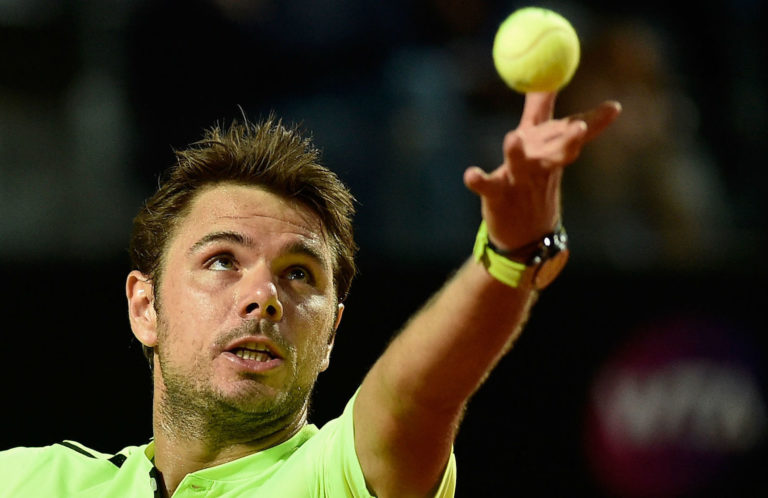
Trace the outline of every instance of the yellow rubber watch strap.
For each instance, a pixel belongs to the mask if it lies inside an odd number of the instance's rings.
[[[473,254],[474,259],[485,267],[489,274],[501,282],[514,288],[518,287],[526,269],[529,269],[525,264],[511,260],[495,252],[489,247],[489,243],[487,227],[484,219],[480,225],[476,238]]]

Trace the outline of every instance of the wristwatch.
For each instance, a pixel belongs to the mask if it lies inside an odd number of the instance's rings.
[[[525,287],[530,286],[537,290],[544,289],[556,278],[566,264],[569,253],[567,246],[567,235],[563,226],[559,225],[555,231],[547,234],[541,239],[514,250],[502,250],[495,247],[489,239],[485,221],[483,221],[478,231],[473,252],[474,259],[485,267],[489,274],[498,280],[512,287]]]

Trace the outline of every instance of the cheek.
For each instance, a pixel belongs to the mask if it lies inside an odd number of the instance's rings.
[[[187,354],[205,347],[206,336],[202,331],[211,330],[210,322],[220,323],[221,319],[217,314],[217,306],[211,301],[210,296],[192,286],[182,284],[178,285],[171,284],[164,286],[160,309],[158,315],[160,322],[158,341],[164,344],[166,352],[171,350],[174,356]]]
[[[204,338],[199,336],[196,332],[201,324],[196,326],[186,323],[177,316],[172,320],[164,320],[158,330],[158,355],[167,370],[192,376],[196,373],[205,372],[209,348]]]
[[[193,326],[208,321],[221,321],[221,314],[227,311],[233,300],[231,293],[219,282],[214,282],[197,279],[190,273],[185,273],[179,281],[170,282],[167,288],[167,296],[164,301],[168,304],[167,308],[169,316],[174,316],[177,322],[186,323]]]
[[[328,340],[335,318],[335,310],[325,296],[313,296],[302,301],[302,303],[292,307],[293,318],[300,329],[295,332],[301,334],[303,342],[311,343],[326,344]]]

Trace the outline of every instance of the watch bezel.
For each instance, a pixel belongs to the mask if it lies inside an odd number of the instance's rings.
[[[558,254],[568,249],[567,243],[568,241],[567,233],[561,224],[557,230],[546,235],[539,241],[533,254],[529,256],[528,260],[524,262],[527,266],[535,266],[553,258]]]

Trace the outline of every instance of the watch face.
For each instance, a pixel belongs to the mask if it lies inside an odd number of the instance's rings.
[[[569,250],[565,249],[558,252],[549,259],[543,261],[537,270],[533,278],[533,285],[538,291],[548,286],[559,274],[567,262],[569,254]]]

